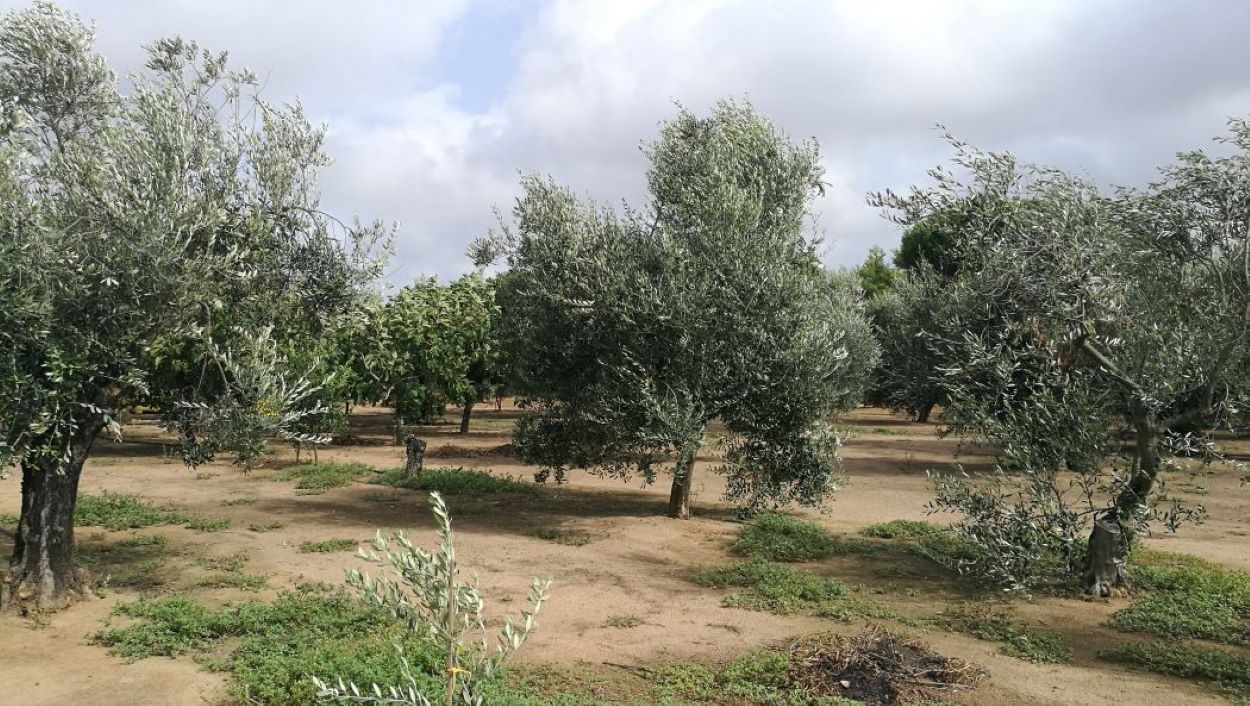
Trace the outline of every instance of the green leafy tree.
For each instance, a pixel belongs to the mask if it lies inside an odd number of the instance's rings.
[[[0,469],[18,465],[22,474],[22,509],[10,566],[0,583],[0,601],[9,606],[53,609],[89,588],[89,576],[75,567],[73,517],[80,472],[98,433],[120,434],[119,414],[137,403],[157,403],[187,443],[187,461],[197,463],[229,449],[245,461],[258,454],[258,438],[277,435],[293,440],[298,422],[315,409],[316,381],[300,375],[282,354],[284,330],[328,329],[378,271],[372,250],[384,233],[377,227],[341,229],[318,210],[315,173],[326,162],[321,150],[323,132],[308,125],[298,106],[274,106],[257,98],[253,76],[230,69],[224,58],[176,38],[151,44],[146,69],[130,78],[131,92],[122,95],[103,59],[92,51],[93,32],[76,18],[44,2],[0,18],[0,282]]]
[[[872,247],[864,263],[855,270],[864,293],[870,299],[892,290],[896,273],[886,260],[885,253],[880,247]]]
[[[493,331],[498,312],[493,284],[479,274],[470,274],[443,286],[432,278],[419,281],[405,288],[386,304],[380,316],[381,333],[375,340],[383,349],[381,365],[374,366],[384,384],[383,398],[394,410],[397,426],[424,421],[442,412],[447,400],[462,405],[461,432],[468,432],[471,411],[476,402],[493,394],[495,349]]]
[[[1226,157],[1190,152],[1161,170],[1159,181],[1140,191],[1122,190],[1107,196],[1086,182],[1055,170],[1021,166],[1010,155],[982,153],[957,142],[956,166],[970,177],[965,184],[945,174],[936,187],[877,198],[907,224],[972,203],[956,246],[966,259],[951,287],[960,291],[963,310],[994,325],[967,328],[944,341],[952,362],[942,372],[954,421],[966,430],[981,429],[1011,441],[1001,451],[1019,474],[974,480],[947,478],[940,481],[937,507],[965,515],[956,528],[986,550],[976,569],[1014,588],[1025,587],[1050,567],[1067,567],[1091,594],[1104,595],[1125,588],[1124,561],[1133,541],[1155,520],[1174,531],[1183,520],[1201,518],[1201,508],[1159,504],[1160,472],[1176,453],[1214,458],[1212,439],[1191,432],[1195,418],[1217,425],[1246,404],[1250,350],[1250,125],[1237,119],[1225,139]],[[1130,428],[1135,438],[1120,460],[1107,435],[1109,424]],[[1062,460],[1074,474],[1060,475],[1054,466]]]
[[[816,145],[792,143],[748,105],[720,102],[707,118],[682,110],[648,149],[650,199],[644,209],[616,212],[580,201],[568,190],[538,176],[524,179],[512,224],[475,249],[478,261],[503,252],[510,270],[501,292],[501,344],[513,382],[530,413],[519,422],[514,438],[522,458],[562,477],[568,467],[624,476],[637,470],[649,483],[665,465],[673,472],[668,512],[675,517],[689,517],[695,458],[711,421],[722,421],[729,497],[753,505],[791,501],[817,503],[840,482],[839,440],[826,423],[829,414],[856,404],[876,355],[857,292],[832,285],[804,228],[821,176]]]

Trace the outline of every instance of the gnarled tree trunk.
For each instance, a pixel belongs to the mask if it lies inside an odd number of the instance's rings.
[[[677,463],[674,469],[674,475],[670,492],[668,511],[669,516],[678,519],[690,519],[690,502],[695,458],[699,445],[695,442],[679,449]]]
[[[467,434],[469,430],[471,415],[475,402],[470,399],[464,401],[462,410],[460,426],[459,430],[460,434]]]
[[[405,474],[407,478],[418,478],[423,470],[423,462],[427,444],[422,440],[413,434],[409,434],[405,439]]]
[[[1087,595],[1106,597],[1119,594],[1127,590],[1125,566],[1132,541],[1132,523],[1140,510],[1145,506],[1158,474],[1160,464],[1158,452],[1159,423],[1143,403],[1138,403],[1133,410],[1132,421],[1136,437],[1136,461],[1129,481],[1116,498],[1114,507],[1096,519],[1089,539],[1087,553],[1082,573],[1083,588]]]
[[[1107,597],[1124,593],[1128,589],[1124,568],[1128,547],[1128,540],[1114,510],[1096,519],[1089,540],[1085,564],[1082,574],[1083,585],[1088,596]]]
[[[61,441],[57,453],[28,460],[22,464],[22,508],[9,569],[0,580],[0,608],[22,611],[49,611],[59,609],[90,592],[92,584],[89,572],[76,566],[74,559],[74,516],[80,474],[95,438],[104,423],[102,418],[93,416],[79,421],[78,428]]]
[[[933,409],[935,405],[933,404],[928,404],[923,406],[917,411],[916,420],[919,423],[928,423]]]

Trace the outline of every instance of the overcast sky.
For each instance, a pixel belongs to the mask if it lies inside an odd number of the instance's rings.
[[[1139,184],[1176,151],[1208,145],[1230,115],[1250,116],[1250,3],[1243,0],[935,0],[691,1],[649,2],[408,0],[382,1],[246,0],[63,0],[63,5],[97,24],[98,47],[121,75],[142,63],[141,45],[173,33],[221,50],[262,77],[269,100],[300,100],[311,118],[329,126],[328,150],[336,162],[323,176],[323,202],[333,214],[399,222],[398,249],[389,279],[401,284],[422,273],[452,276],[469,269],[464,246],[494,223],[493,207],[510,208],[520,172],[543,172],[600,201],[641,198],[645,165],[637,146],[655,135],[656,123],[673,115],[676,100],[700,112],[720,97],[747,97],[792,136],[819,141],[831,189],[817,205],[818,226],[826,238],[830,266],[856,265],[873,244],[894,248],[900,233],[864,202],[865,193],[924,181],[925,170],[949,156],[933,127],[937,122],[982,148],[1015,150],[1023,159],[1079,170],[1103,183]],[[0,0],[0,9],[25,3]]]

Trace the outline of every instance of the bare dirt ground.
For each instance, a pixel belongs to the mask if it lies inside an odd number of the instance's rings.
[[[855,631],[864,625],[722,608],[722,592],[690,583],[693,572],[728,560],[726,549],[741,527],[719,500],[723,489],[710,456],[699,463],[694,520],[682,522],[662,517],[668,489],[664,483],[649,487],[574,473],[568,485],[531,497],[450,499],[462,565],[480,576],[489,612],[516,610],[533,575],[554,578],[553,597],[540,616],[540,627],[522,652],[523,660],[561,665],[644,665],[686,660],[724,662],[746,650],[817,630]],[[230,518],[231,529],[209,534],[172,526],[108,534],[88,527],[79,531],[80,543],[97,544],[136,534],[163,534],[184,557],[248,553],[246,572],[269,578],[262,599],[304,581],[341,582],[344,569],[356,563],[350,553],[312,554],[297,551],[302,542],[344,537],[366,541],[376,529],[406,529],[418,541],[433,542],[432,525],[422,493],[358,484],[317,495],[300,495],[273,470],[293,462],[290,452],[274,453],[266,468],[246,475],[222,462],[191,471],[163,449],[158,429],[139,419],[128,426],[123,443],[100,442],[84,473],[81,491],[131,493],[207,516]],[[199,669],[191,659],[148,659],[127,665],[88,639],[118,602],[135,599],[137,592],[121,588],[38,622],[0,615],[0,704],[228,704],[223,676]],[[992,676],[976,691],[954,697],[967,704],[1211,704],[1227,702],[1213,690],[1099,662],[1094,653],[1117,637],[1103,622],[1123,603],[1041,598],[1020,606],[1020,613],[1067,637],[1075,652],[1072,665],[1035,665],[1000,654],[997,644],[943,631],[915,631],[938,651],[982,664]],[[842,533],[894,518],[924,519],[931,492],[925,469],[950,467],[958,448],[955,440],[938,438],[932,425],[914,424],[879,410],[861,409],[845,420],[858,432],[843,450],[851,483],[823,511],[804,514]],[[1232,472],[1215,471],[1196,480],[1180,475],[1173,482],[1173,493],[1202,492],[1211,517],[1205,525],[1148,541],[1158,548],[1192,553],[1233,567],[1249,569],[1250,493]],[[424,428],[436,466],[488,467],[493,473],[527,478],[535,471],[506,456],[481,453],[508,442],[515,409],[479,411],[469,436],[456,435],[454,424]],[[320,461],[356,461],[387,468],[401,464],[401,448],[390,445],[386,411],[364,409],[356,417],[353,432],[368,444],[331,447],[320,452]],[[881,599],[935,612],[958,597],[958,588],[934,581],[908,596],[858,562],[835,558],[822,563],[818,570],[880,589]],[[540,526],[588,532],[590,544],[569,547],[533,536]],[[16,474],[0,483],[0,513],[18,511],[19,480]],[[164,570],[177,574],[152,578],[175,585],[196,571],[189,561],[173,561]],[[203,600],[220,602],[254,596],[231,589],[194,589]],[[629,630],[603,626],[613,615],[637,615],[643,623]],[[983,468],[988,459],[967,452],[958,459],[968,467]],[[284,524],[268,532],[249,531],[249,525]],[[0,533],[0,552],[9,552],[10,539]],[[234,499],[251,499],[250,504],[222,504]]]

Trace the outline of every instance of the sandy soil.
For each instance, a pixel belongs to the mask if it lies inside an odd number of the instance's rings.
[[[569,485],[532,498],[450,500],[462,565],[479,574],[489,610],[502,611],[521,602],[531,576],[553,576],[553,596],[522,656],[525,660],[563,664],[651,664],[682,660],[725,661],[750,648],[816,630],[853,631],[859,625],[722,608],[721,592],[696,586],[686,579],[694,570],[726,561],[726,549],[740,528],[719,498],[724,485],[707,471],[716,461],[702,460],[695,495],[696,519],[683,523],[662,517],[668,489],[575,474]],[[379,502],[379,487],[359,484],[318,495],[296,495],[290,483],[265,470],[245,475],[224,463],[189,471],[161,448],[159,430],[141,419],[128,426],[124,443],[101,443],[83,475],[82,491],[135,493],[209,516],[231,518],[233,528],[210,535],[167,526],[138,532],[164,534],[188,555],[225,555],[245,550],[250,558],[245,571],[267,575],[270,586],[263,598],[302,581],[340,582],[351,554],[307,554],[297,551],[302,542],[341,536],[367,540],[376,528],[408,530],[417,540],[433,541],[423,495],[402,490]],[[0,615],[0,704],[228,704],[223,677],[200,670],[191,660],[150,659],[127,665],[87,640],[116,603],[136,596],[120,589],[104,599],[84,602],[38,623]],[[1094,653],[1116,636],[1101,624],[1122,604],[1040,598],[1019,608],[1025,615],[1069,636],[1076,655],[1073,665],[1037,666],[1001,655],[996,644],[935,630],[922,635],[939,651],[983,664],[992,676],[977,692],[957,695],[962,703],[987,705],[1120,703],[1145,705],[1227,703],[1212,690],[1098,662]],[[910,423],[879,410],[863,409],[847,419],[858,432],[844,450],[851,483],[824,511],[806,513],[836,531],[852,531],[869,524],[897,518],[923,519],[931,492],[924,470],[950,467],[958,448],[955,441],[936,437],[933,426]],[[1217,471],[1197,479],[1212,517],[1204,526],[1149,541],[1160,548],[1193,553],[1232,566],[1250,569],[1246,543],[1250,494],[1230,471]],[[400,464],[401,449],[390,444],[384,410],[362,410],[355,433],[370,445],[332,447],[320,452],[320,460],[352,460],[386,467]],[[507,442],[515,410],[480,412],[467,439],[448,425],[424,429],[432,449],[447,445],[484,450]],[[430,459],[430,464],[490,467],[495,473],[527,477],[534,471],[507,457],[474,455]],[[882,597],[934,612],[958,597],[958,589],[938,582],[913,599],[888,591]],[[555,526],[588,532],[594,541],[584,546],[564,546],[532,536],[536,528]],[[884,583],[861,564],[835,558],[815,568],[852,581]],[[0,481],[0,512],[17,512],[19,480]],[[643,625],[627,630],[602,627],[609,615],[642,617]],[[229,590],[199,590],[205,600],[239,600],[240,594]],[[1200,492],[1187,475],[1173,481],[1173,493]],[[101,542],[129,534],[86,531],[79,538]],[[969,467],[983,467],[987,459],[965,452],[958,460]],[[259,534],[247,527],[279,521],[286,526]],[[269,463],[275,468],[291,462],[290,454],[277,453]],[[253,497],[253,504],[224,506],[222,500]],[[0,551],[8,552],[9,539],[0,535]]]

